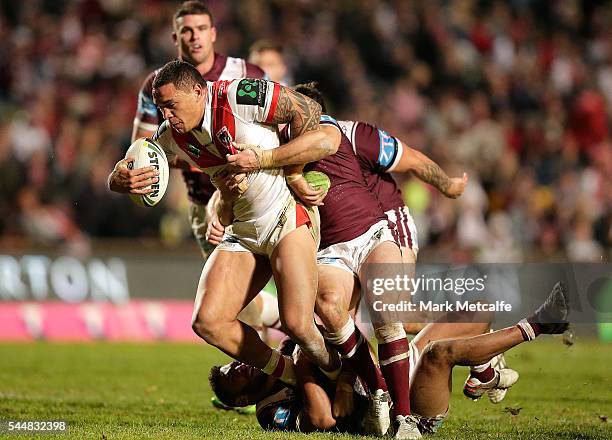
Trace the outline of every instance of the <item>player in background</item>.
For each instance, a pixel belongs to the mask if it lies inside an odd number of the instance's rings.
[[[461,177],[450,177],[433,161],[424,154],[375,126],[365,122],[355,121],[338,121],[339,126],[350,140],[354,151],[358,158],[368,187],[377,197],[388,218],[394,226],[394,233],[401,247],[402,259],[413,275],[418,252],[418,243],[416,227],[408,209],[405,205],[401,191],[391,173],[402,173],[411,172],[424,182],[433,186],[448,198],[457,198],[462,194],[468,182],[467,172]],[[506,363],[503,353],[488,363],[472,366],[464,387],[464,395],[475,400],[480,397],[470,392],[474,380],[490,375],[493,368],[506,368]],[[295,85],[295,90],[317,101],[326,112],[325,103],[316,83]],[[491,389],[487,394],[491,403],[500,403],[506,395],[507,389]],[[405,326],[417,333],[420,327],[408,322]]]
[[[291,85],[292,79],[289,70],[283,56],[283,49],[281,45],[272,42],[268,40],[259,40],[251,45],[249,52],[248,61],[262,69],[270,80],[285,85]]]
[[[317,283],[315,257],[318,240],[318,212],[312,208],[307,209],[295,201],[285,182],[284,166],[298,166],[301,172],[287,175],[287,182],[295,189],[311,190],[302,175],[300,164],[318,160],[332,153],[340,133],[328,134],[319,129],[320,106],[308,98],[278,84],[264,80],[248,79],[207,83],[191,64],[177,60],[165,65],[158,73],[153,83],[153,97],[165,119],[154,137],[171,160],[177,157],[210,174],[220,192],[219,219],[228,228],[224,240],[215,249],[204,266],[197,293],[193,319],[193,330],[201,337],[227,354],[290,383],[295,381],[292,361],[263,343],[253,328],[237,320],[238,314],[259,292],[272,273],[276,281],[281,321],[286,332],[300,345],[311,360],[330,376],[338,375],[340,362],[336,353],[328,349],[313,319]],[[255,157],[261,171],[239,176],[228,175],[226,154],[235,152],[237,144],[260,145]],[[288,124],[292,129],[292,140],[279,148],[277,124]],[[232,189],[231,182],[238,183]]]
[[[432,434],[441,426],[449,411],[453,367],[479,364],[524,342],[530,341],[542,334],[562,334],[568,327],[569,302],[565,286],[557,282],[542,305],[531,315],[513,326],[495,332],[482,334],[484,323],[429,323],[410,344],[410,354],[412,359],[410,397],[420,432]],[[289,388],[270,380],[266,382],[260,373],[246,366],[234,362],[224,366],[212,368],[209,377],[212,387],[224,400],[226,404],[236,406],[257,403],[257,420],[263,428],[290,431],[338,430],[344,429],[343,419],[335,415],[335,404],[326,390],[325,380],[310,374],[306,368],[298,366],[298,389]],[[508,388],[516,382],[519,374],[509,369],[494,370],[494,376],[489,382],[480,384],[481,391],[490,388]],[[360,399],[359,387],[355,386],[353,391],[354,403],[346,401],[348,412],[344,412],[345,418],[352,421],[359,417]]]

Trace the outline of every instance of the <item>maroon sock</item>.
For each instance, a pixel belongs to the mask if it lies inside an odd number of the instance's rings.
[[[486,383],[492,380],[495,376],[495,370],[491,367],[490,363],[489,365],[485,370],[480,372],[470,371],[470,376],[477,379],[482,383]]]
[[[394,416],[401,415],[405,416],[411,413],[410,407],[409,390],[409,371],[410,367],[408,354],[409,350],[408,342],[406,338],[401,339],[387,343],[379,344],[378,348],[381,367],[384,377],[388,385],[390,394],[394,404]],[[400,359],[389,362],[392,358],[400,356]]]
[[[367,343],[358,328],[356,327],[352,335],[343,343],[338,345],[333,345],[337,348],[343,359],[363,381],[371,394],[377,389],[381,389],[387,392],[387,386],[384,378],[380,370],[371,357]]]

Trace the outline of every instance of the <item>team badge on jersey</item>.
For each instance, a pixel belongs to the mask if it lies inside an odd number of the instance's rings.
[[[218,140],[221,144],[227,148],[229,148],[230,147],[232,142],[233,142],[233,138],[231,134],[226,126],[223,126],[216,134],[216,136]]]
[[[397,145],[395,139],[383,130],[378,129],[379,139],[380,142],[379,151],[378,163],[384,168],[389,168],[395,160],[397,153]]]
[[[273,423],[274,427],[278,429],[282,429],[286,427],[289,421],[290,417],[290,411],[288,408],[278,407],[276,411],[274,416]]]
[[[267,88],[266,82],[261,80],[253,79],[242,79],[238,84],[236,95],[236,101],[238,104],[249,105],[257,105],[261,107],[265,107]]]

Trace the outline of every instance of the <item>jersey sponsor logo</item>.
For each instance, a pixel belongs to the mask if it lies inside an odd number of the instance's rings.
[[[395,139],[383,130],[378,129],[379,139],[379,153],[378,162],[382,167],[387,168],[391,166],[394,160],[397,153],[397,145]]]
[[[186,145],[186,149],[187,149],[189,153],[197,158],[200,158],[201,154],[201,149],[190,143],[187,143]]]
[[[286,427],[289,421],[290,417],[290,411],[288,408],[278,407],[276,410],[273,421],[274,428],[282,429]]]
[[[236,100],[238,104],[249,105],[257,105],[261,107],[265,107],[267,88],[267,82],[256,79],[242,79],[238,84],[236,95]]]

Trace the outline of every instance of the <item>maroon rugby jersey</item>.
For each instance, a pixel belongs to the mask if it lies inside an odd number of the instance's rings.
[[[342,133],[342,140],[336,153],[317,162],[310,163],[305,166],[304,171],[319,171],[324,173],[330,178],[331,186],[324,200],[324,206],[319,207],[321,222],[321,239],[320,250],[331,245],[352,240],[363,234],[373,225],[380,221],[387,219],[381,206],[373,193],[368,190],[361,167],[348,138]],[[322,114],[320,123],[333,125],[340,128],[334,118]],[[281,142],[288,142],[287,130],[284,130],[281,137]]]
[[[208,81],[226,80],[242,78],[263,78],[265,74],[260,68],[241,59],[215,53],[214,63],[210,71],[202,77]],[[152,86],[155,76],[159,70],[158,68],[146,78],[139,92],[136,119],[146,130],[155,131],[164,119],[154,103],[152,95]],[[181,171],[188,190],[188,196],[191,201],[198,204],[206,204],[216,189],[211,182],[207,174],[195,169]]]
[[[405,205],[401,192],[396,182],[390,174],[401,158],[403,151],[403,145],[399,140],[374,126],[365,122],[345,121],[338,121],[338,125],[349,139],[358,158],[364,174],[368,188],[377,196],[385,212]]]

